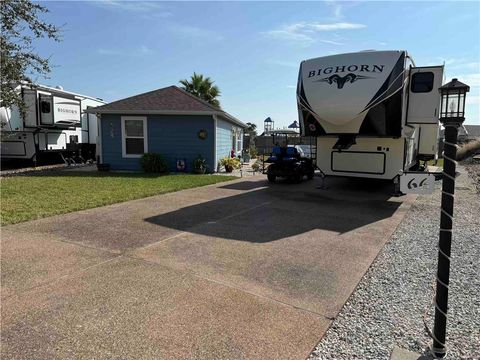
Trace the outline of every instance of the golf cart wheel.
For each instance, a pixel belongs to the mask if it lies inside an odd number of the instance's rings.
[[[301,183],[303,179],[303,174],[298,172],[293,176],[293,179],[292,179],[294,183]]]
[[[312,169],[308,172],[307,177],[308,180],[312,180],[314,177],[314,169]]]
[[[269,182],[274,183],[276,179],[276,175],[272,174],[267,174],[267,178]]]

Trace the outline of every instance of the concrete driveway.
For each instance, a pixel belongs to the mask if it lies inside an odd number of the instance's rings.
[[[230,182],[48,218],[2,228],[1,280],[2,312],[2,359],[113,359],[304,359],[309,355],[382,247],[392,234],[413,201],[413,197],[390,198],[392,187],[382,183],[329,178],[327,190],[318,189],[320,179],[298,185],[268,184],[262,175]]]

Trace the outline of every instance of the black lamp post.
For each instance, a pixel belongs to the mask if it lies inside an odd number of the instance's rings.
[[[453,214],[455,181],[456,173],[456,161],[458,129],[465,120],[464,115],[466,93],[470,90],[469,86],[460,82],[455,77],[452,81],[439,88],[441,96],[441,103],[440,120],[445,129],[444,146],[444,158],[442,188],[441,211],[439,242],[438,258],[437,281],[435,303],[435,319],[433,335],[433,345],[432,349],[436,357],[443,358],[446,353],[446,348],[445,344],[448,301],[448,293],[452,231]]]

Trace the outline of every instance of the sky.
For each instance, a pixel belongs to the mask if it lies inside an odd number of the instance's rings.
[[[287,126],[298,119],[296,100],[296,87],[299,65],[302,60],[323,56],[371,49],[382,50],[407,50],[418,66],[438,65],[445,64],[447,82],[455,77],[471,86],[471,90],[467,97],[466,124],[480,124],[480,2],[354,1],[296,2],[157,2],[108,0],[104,1],[55,1],[41,2],[51,11],[43,18],[62,27],[62,41],[58,43],[43,39],[35,44],[37,54],[50,58],[53,68],[48,79],[36,78],[37,82],[51,86],[61,85],[64,89],[112,101],[171,85],[177,85],[180,79],[188,78],[195,72],[211,77],[222,92],[220,99],[222,108],[244,122],[253,122],[262,130],[264,118],[271,117],[277,127]]]

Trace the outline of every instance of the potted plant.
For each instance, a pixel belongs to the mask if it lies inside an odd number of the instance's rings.
[[[205,174],[206,171],[208,166],[207,163],[206,159],[200,155],[198,155],[198,156],[193,162],[193,168],[195,173],[201,174]]]
[[[220,165],[223,166],[224,166],[225,170],[227,173],[231,173],[234,169],[237,169],[241,167],[241,163],[239,159],[237,158],[227,157],[225,157],[220,160]]]

